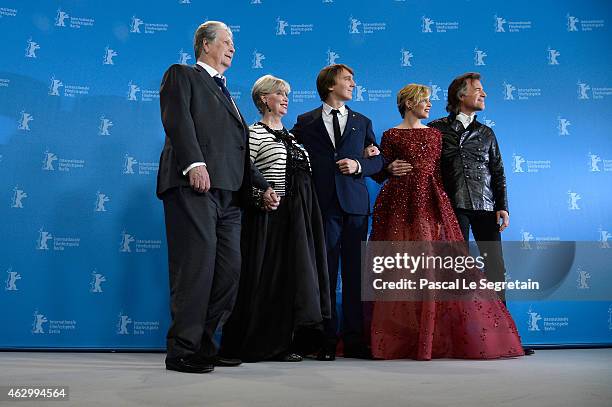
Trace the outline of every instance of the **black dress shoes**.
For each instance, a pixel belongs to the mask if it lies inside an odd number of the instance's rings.
[[[335,351],[331,350],[327,348],[322,348],[317,354],[316,359],[319,361],[334,361],[336,357]]]
[[[242,360],[236,358],[232,358],[219,356],[216,356],[212,358],[211,357],[210,361],[214,366],[225,367],[234,367],[238,366],[242,364]]]
[[[526,347],[523,347],[523,349],[525,356],[532,355],[536,352],[535,351],[533,348]]]
[[[195,357],[191,356],[185,356],[187,357],[169,358],[166,359],[166,369],[180,372],[191,373],[209,373],[214,370],[214,366],[212,363],[204,361]]]
[[[280,355],[273,359],[276,361],[285,362],[300,362],[304,359],[303,358],[302,356],[296,353],[294,353],[288,352],[290,353],[285,353]]]

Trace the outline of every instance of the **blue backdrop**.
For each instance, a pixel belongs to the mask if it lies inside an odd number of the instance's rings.
[[[612,142],[608,131],[612,112],[612,58],[609,45],[612,11],[609,1],[478,1],[460,0],[431,2],[394,0],[374,1],[324,0],[297,1],[263,0],[219,1],[194,0],[136,1],[1,1],[0,6],[0,213],[1,219],[0,270],[4,271],[5,287],[0,292],[0,347],[115,348],[165,348],[164,336],[169,321],[167,264],[162,205],[155,197],[155,177],[164,135],[160,121],[158,88],[163,72],[174,62],[193,64],[192,37],[197,25],[208,19],[223,20],[233,29],[237,51],[227,83],[248,122],[259,118],[249,96],[252,83],[267,72],[290,81],[292,88],[286,126],[291,128],[297,115],[319,105],[314,81],[320,68],[330,63],[345,63],[355,68],[357,85],[351,107],[372,118],[378,136],[401,120],[395,106],[395,93],[406,83],[417,82],[432,86],[432,118],[445,115],[446,88],[453,77],[466,71],[480,71],[488,94],[487,108],[478,118],[496,131],[504,156],[509,186],[511,226],[504,234],[504,239],[535,243],[544,240],[596,240],[607,251],[612,231]],[[522,301],[509,306],[525,342],[533,344],[612,344],[612,300],[594,301]],[[590,272],[576,265],[563,282],[566,289],[581,291],[611,280],[609,262]],[[374,198],[378,187],[370,185]]]

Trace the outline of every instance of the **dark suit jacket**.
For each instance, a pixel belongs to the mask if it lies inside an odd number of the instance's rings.
[[[348,109],[348,117],[346,126],[339,145],[335,150],[322,118],[322,106],[312,111],[300,115],[294,127],[291,131],[296,137],[298,141],[304,145],[310,156],[314,182],[321,210],[325,213],[336,196],[342,209],[347,213],[358,215],[368,215],[370,211],[370,204],[368,192],[364,177],[374,175],[383,168],[383,159],[381,155],[367,159],[363,159],[363,151],[366,146],[376,143],[370,119],[361,114]],[[361,166],[361,173],[357,175],[342,175],[338,168],[336,161],[346,158],[358,160]]]
[[[166,133],[165,145],[161,154],[157,180],[157,195],[161,198],[164,192],[172,188],[189,185],[188,177],[181,172],[194,162],[206,162],[212,188],[234,191],[241,190],[241,195],[245,200],[251,193],[251,184],[263,189],[268,187],[266,180],[252,164],[249,156],[248,127],[244,120],[205,69],[198,65],[190,66],[174,64],[164,74],[160,90],[160,101],[162,122]]]

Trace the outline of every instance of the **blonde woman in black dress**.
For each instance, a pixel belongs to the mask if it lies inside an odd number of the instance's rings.
[[[237,357],[247,362],[270,360],[293,362],[301,361],[304,348],[296,342],[310,341],[319,335],[322,319],[330,317],[330,304],[325,242],[321,216],[312,181],[310,163],[307,152],[283,126],[282,119],[287,112],[290,87],[286,81],[266,74],[255,82],[252,92],[253,100],[262,117],[260,121],[250,126],[249,142],[251,159],[281,198],[278,210],[268,212],[261,209],[258,198],[264,192],[254,190],[254,206],[243,213],[242,244],[243,263],[238,296],[234,311],[223,331],[222,352],[224,356]]]

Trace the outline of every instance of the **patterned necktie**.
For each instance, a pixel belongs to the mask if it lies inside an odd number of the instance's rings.
[[[214,80],[220,88],[223,93],[230,103],[231,104],[233,105],[232,99],[230,94],[222,78],[218,76],[214,76],[213,78]]]
[[[331,109],[331,113],[333,116],[332,125],[333,123],[334,138],[336,150],[339,146],[341,137],[340,125],[339,122],[338,115],[340,111],[336,109]]]

